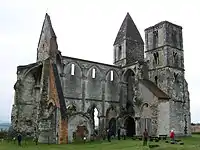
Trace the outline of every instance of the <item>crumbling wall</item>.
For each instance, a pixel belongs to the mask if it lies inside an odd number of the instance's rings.
[[[106,107],[106,103],[112,104],[113,103],[118,104],[119,102],[119,93],[120,95],[118,88],[121,86],[116,83],[119,83],[120,79],[120,68],[110,65],[94,62],[68,57],[63,57],[62,61],[65,65],[64,70],[65,70],[62,74],[62,69],[61,71],[60,78],[64,84],[65,85],[69,86],[67,81],[72,77],[77,77],[79,81],[71,81],[72,85],[73,83],[73,88],[68,87],[68,88],[63,87],[65,91],[64,93],[66,106],[74,105],[76,108],[76,113],[82,112],[88,114],[91,120],[94,120],[93,119],[93,115],[90,114],[90,110],[96,108],[97,108],[98,112],[99,120],[99,133],[102,133],[106,126],[106,119],[105,115]],[[111,81],[109,81],[110,77],[110,72],[113,71],[113,77],[112,86],[110,85]],[[74,64],[75,69],[73,75],[71,68],[72,70],[72,64]],[[91,132],[93,132],[93,125],[91,125]],[[108,84],[112,89],[108,88]],[[92,121],[91,124],[95,123]]]
[[[105,100],[108,101],[115,101],[119,102],[119,91],[120,87],[119,83],[120,79],[119,75],[114,71],[113,70],[111,74],[111,71],[109,71],[106,76],[105,89],[105,97],[106,95]]]
[[[64,66],[64,71],[63,71],[65,75],[64,82],[63,80],[64,86],[64,93],[65,97],[73,98],[77,98],[78,99],[82,98],[82,81],[81,83],[82,79],[81,80],[82,76],[82,72],[78,64],[74,63],[70,63]],[[74,73],[72,76],[71,72],[72,74],[72,65],[74,65]]]
[[[18,78],[16,83],[14,87],[15,89],[15,99],[14,104],[12,110],[11,119],[13,128],[18,131],[20,132],[24,132],[25,133],[33,136],[35,129],[37,125],[38,105],[39,103],[39,90],[40,86],[39,82],[40,80],[41,66],[36,66],[39,64],[33,64],[35,65],[31,65],[23,67],[23,69],[19,69],[17,73]]]

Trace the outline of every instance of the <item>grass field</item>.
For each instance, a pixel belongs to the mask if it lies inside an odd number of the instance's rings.
[[[29,141],[26,145],[23,141],[21,148],[16,144],[4,142],[0,144],[0,150],[146,150],[150,149],[148,146],[142,146],[142,142],[137,140],[127,139],[128,140],[123,140],[117,141],[119,140],[113,140],[110,142],[105,141],[101,142],[94,142],[83,144],[76,144],[60,145],[56,145],[52,144],[50,145],[44,144],[34,145],[34,143]],[[180,139],[184,142],[184,145],[180,145],[176,144],[174,145],[167,143],[166,144],[165,141],[156,142],[158,143],[151,142],[148,144],[157,144],[160,146],[156,148],[151,148],[151,149],[156,150],[200,150],[200,135],[194,135],[191,137],[184,138]]]

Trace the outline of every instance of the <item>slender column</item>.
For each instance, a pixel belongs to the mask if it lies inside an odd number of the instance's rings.
[[[139,118],[135,118],[135,123],[136,135],[141,135],[140,130],[141,132],[139,121],[141,120]]]
[[[82,78],[82,110],[84,113],[85,109],[85,102],[86,88],[86,82],[87,78],[83,73]]]
[[[105,129],[105,118],[106,120],[105,113],[105,82],[107,81],[103,80],[102,81],[102,112],[100,117],[99,115],[99,121],[100,125],[99,128],[100,126],[99,131],[99,133],[102,137]]]

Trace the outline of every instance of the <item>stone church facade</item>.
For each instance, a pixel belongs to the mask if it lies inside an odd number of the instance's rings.
[[[182,27],[166,21],[161,22],[151,27],[145,29],[145,51],[144,48],[144,43],[138,30],[128,12],[113,43],[114,64],[112,65],[64,56],[61,53],[58,49],[56,38],[49,15],[46,14],[39,40],[37,52],[37,62],[23,66],[17,66],[17,81],[14,86],[15,91],[15,95],[11,118],[12,126],[16,131],[39,136],[39,142],[46,143],[49,141],[52,143],[69,143],[73,142],[74,137],[86,134],[88,141],[94,132],[94,109],[98,109],[98,116],[99,122],[98,135],[102,136],[105,130],[109,127],[116,134],[118,127],[125,127],[127,131],[127,136],[141,135],[146,127],[150,135],[158,136],[159,135],[168,134],[171,129],[175,130],[176,135],[191,135],[190,124],[191,120],[190,113],[190,102],[188,88],[184,73],[184,56],[182,36]],[[143,56],[146,52],[146,57]]]

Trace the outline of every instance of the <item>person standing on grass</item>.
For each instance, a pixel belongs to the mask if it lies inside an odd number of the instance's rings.
[[[122,127],[121,132],[122,132],[122,136],[125,141],[126,138],[126,131],[124,127]]]
[[[170,138],[172,142],[175,142],[175,134],[173,130],[171,130],[170,134]]]
[[[122,129],[118,128],[118,140],[120,140],[120,136],[122,136],[120,134],[121,130]]]
[[[147,146],[148,134],[147,129],[145,129],[145,131],[143,133],[143,146]]]
[[[111,141],[111,132],[109,128],[107,131],[107,138],[110,143]]]
[[[38,145],[38,136],[36,134],[35,139],[35,144]]]
[[[22,135],[19,133],[17,137],[18,141],[18,145],[21,146]]]

